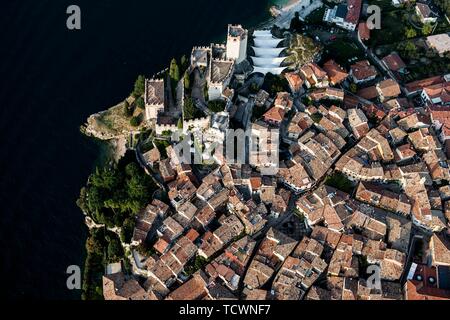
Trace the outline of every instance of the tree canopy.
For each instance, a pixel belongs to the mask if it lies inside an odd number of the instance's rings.
[[[144,100],[142,96],[141,96],[136,99],[136,103],[137,107],[141,109],[145,109],[145,104]]]
[[[77,201],[78,206],[92,218],[97,223],[104,223],[108,226],[122,226],[125,220],[132,217],[150,202],[152,194],[156,187],[151,178],[139,167],[135,161],[127,160],[126,164],[122,162],[114,166],[106,166],[102,168],[98,168],[90,175],[87,185],[81,189],[79,198]]]
[[[145,91],[145,78],[143,75],[139,75],[136,81],[135,80],[134,89],[132,93],[132,94],[134,97],[138,97],[143,95]]]

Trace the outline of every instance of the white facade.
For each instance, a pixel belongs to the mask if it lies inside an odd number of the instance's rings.
[[[247,53],[248,31],[240,25],[228,25],[228,32],[226,49],[226,53],[227,59],[232,59],[238,64],[246,59]]]
[[[326,9],[324,14],[323,21],[326,22],[333,23],[342,28],[351,31],[355,30],[355,29],[357,25],[348,21],[345,19],[345,15],[342,14],[343,7],[337,6],[333,7],[335,8],[330,9]]]

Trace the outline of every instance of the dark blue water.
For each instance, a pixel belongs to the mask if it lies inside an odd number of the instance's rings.
[[[229,0],[225,1],[203,0],[138,1],[76,0],[11,0],[2,2],[0,25],[0,169],[0,271],[2,277],[1,296],[12,299],[77,299],[81,293],[67,290],[65,270],[70,264],[83,265],[84,243],[87,231],[83,224],[83,216],[75,204],[80,189],[99,158],[100,146],[79,134],[79,125],[83,123],[89,114],[99,111],[122,100],[131,90],[135,78],[140,73],[151,75],[165,67],[170,59],[189,52],[192,45],[207,45],[213,40],[224,39],[227,23],[253,24],[264,19],[269,0]],[[66,7],[71,4],[80,5],[82,12],[82,31],[68,31],[66,27]]]

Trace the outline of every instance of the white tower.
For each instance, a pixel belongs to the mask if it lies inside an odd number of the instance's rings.
[[[228,31],[226,51],[227,59],[235,60],[236,64],[238,64],[246,59],[248,34],[248,31],[240,25],[233,25],[229,24],[228,27]]]

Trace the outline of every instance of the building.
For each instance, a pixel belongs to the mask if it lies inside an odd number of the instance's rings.
[[[276,276],[273,283],[271,292],[276,300],[298,300],[302,299],[305,293],[316,281],[327,266],[326,262],[320,258],[323,250],[323,245],[316,240],[304,237],[289,257],[287,257]]]
[[[399,55],[396,53],[392,53],[382,59],[383,64],[390,70],[395,72],[404,73],[406,72],[406,65]]]
[[[443,106],[450,105],[450,82],[445,82],[443,83],[437,84],[423,88],[421,93],[421,97],[424,102],[429,105],[439,105]]]
[[[370,30],[368,26],[366,21],[363,21],[359,23],[358,28],[358,36],[361,41],[366,41],[370,40]]]
[[[209,47],[193,47],[191,54],[191,67],[193,68],[200,67],[207,68],[209,64],[210,60],[211,52],[211,48]]]
[[[225,246],[244,231],[244,227],[236,215],[231,215],[227,217],[223,216],[221,220],[221,226],[213,232],[209,231],[203,235],[201,244],[199,249],[198,254],[206,259],[210,257],[219,250]]]
[[[347,111],[349,123],[353,133],[356,139],[360,139],[366,135],[369,131],[368,120],[366,116],[362,110],[360,109],[348,109]]]
[[[246,268],[250,260],[257,242],[248,236],[246,236],[241,239],[229,245],[222,254],[205,267],[206,274],[215,279],[220,278],[223,282],[230,290],[235,291],[237,290],[241,277],[245,275]]]
[[[329,83],[328,80],[328,76],[326,72],[315,63],[308,63],[300,68],[299,72],[302,77],[307,88],[315,87],[316,88],[322,88],[327,87]]]
[[[405,86],[406,91],[408,96],[420,93],[425,87],[427,87],[446,82],[445,76],[437,76],[429,78],[428,78],[408,83]]]
[[[354,63],[356,64],[351,65],[351,69],[350,74],[352,77],[355,83],[357,84],[369,81],[374,79],[377,77],[378,73],[375,67],[371,65],[370,64],[368,60],[364,60]]]
[[[395,80],[391,79],[387,79],[378,83],[376,86],[377,91],[379,96],[379,100],[382,102],[390,99],[398,97],[401,93],[401,90],[399,85]]]
[[[209,293],[205,279],[202,277],[200,271],[199,273],[195,273],[191,279],[170,293],[166,299],[167,300],[209,300],[212,298]]]
[[[143,242],[147,239],[152,237],[155,234],[156,230],[159,226],[162,219],[166,218],[169,210],[169,206],[161,201],[156,199],[154,199],[151,204],[147,205],[145,209],[141,210],[138,214],[133,234],[133,238],[132,241],[133,245],[137,245]]]
[[[279,268],[297,245],[299,243],[276,229],[270,228],[261,243],[256,254],[250,264],[243,282],[246,287],[250,289],[258,289],[268,282],[269,279],[274,275],[275,271]]]
[[[323,64],[323,69],[327,74],[331,85],[336,85],[341,83],[348,77],[348,73],[340,66],[333,60],[329,60]]]
[[[108,274],[102,277],[103,289],[103,296],[105,300],[157,300],[157,297],[151,292],[146,292],[139,284],[135,279],[126,279],[124,274],[121,271],[116,273]]]
[[[354,31],[359,22],[360,14],[361,14],[362,0],[348,0],[346,4],[340,4],[331,9],[326,9],[323,20],[326,22],[333,23],[340,27],[350,31]]]
[[[238,64],[245,60],[247,56],[248,31],[240,25],[233,25],[229,24],[228,27],[228,31],[226,49],[226,55],[227,59],[234,60],[236,64]]]
[[[420,20],[423,24],[428,23],[435,23],[437,19],[437,18],[428,5],[424,3],[417,3],[415,7],[416,14],[417,14]]]
[[[164,112],[165,95],[164,94],[165,90],[164,85],[164,80],[160,79],[145,79],[145,92],[144,96],[146,120],[156,120],[159,112]]]
[[[210,68],[207,76],[208,92],[208,96],[209,100],[221,99],[223,91],[227,88],[231,80],[233,73],[235,64],[233,60],[229,60],[213,59],[210,64]]]
[[[443,57],[445,53],[450,52],[450,35],[448,34],[444,33],[442,34],[434,35],[426,37],[426,42],[429,48],[434,50],[442,57]]]
[[[327,88],[322,88],[312,91],[309,95],[310,98],[315,101],[319,101],[325,99],[334,100],[338,100],[343,101],[344,99],[344,92],[343,90],[338,88],[326,87]]]
[[[290,89],[293,94],[296,94],[301,92],[304,82],[302,78],[299,73],[300,72],[287,72],[289,73],[285,73],[284,75],[289,84]]]
[[[270,124],[277,126],[279,126],[283,120],[284,116],[286,112],[283,108],[276,106],[274,106],[265,113],[264,113],[263,117],[264,121]]]
[[[433,234],[430,241],[431,261],[433,266],[439,267],[440,266],[450,267],[450,238],[443,233],[441,234]]]
[[[405,300],[450,300],[450,274],[448,268],[441,268],[433,266],[430,267],[425,265],[419,264],[413,262],[409,271],[406,282],[404,286],[404,290]]]

